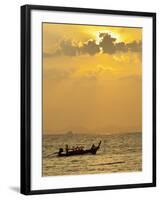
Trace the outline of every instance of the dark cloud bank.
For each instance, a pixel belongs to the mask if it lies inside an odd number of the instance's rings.
[[[54,56],[64,55],[67,56],[73,56],[85,54],[92,56],[101,52],[101,53],[112,54],[120,52],[141,52],[142,48],[142,43],[143,42],[139,41],[140,42],[134,41],[130,43],[120,42],[116,42],[117,39],[113,37],[108,33],[99,33],[100,42],[97,45],[96,40],[90,40],[86,42],[85,42],[80,46],[77,44],[76,44],[69,40],[65,40],[61,41],[58,49],[54,53],[49,55],[45,53],[44,52],[44,56],[47,55],[47,57]]]

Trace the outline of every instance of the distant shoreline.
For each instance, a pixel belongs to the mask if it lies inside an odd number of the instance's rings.
[[[72,134],[66,133],[42,133],[43,136],[68,136],[66,135],[70,136],[83,135],[121,135],[125,134],[123,135],[130,134],[142,134],[142,131],[136,131],[134,132],[121,132],[107,133],[83,133],[73,132]]]

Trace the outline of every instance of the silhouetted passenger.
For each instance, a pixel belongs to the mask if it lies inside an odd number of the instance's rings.
[[[91,148],[91,149],[95,149],[95,145],[93,144]]]
[[[59,148],[59,152],[58,153],[60,157],[62,152],[63,152],[63,148]]]
[[[66,155],[68,155],[68,149],[69,151],[68,145],[66,145]]]

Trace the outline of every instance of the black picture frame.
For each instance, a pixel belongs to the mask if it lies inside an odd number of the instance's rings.
[[[131,11],[111,10],[94,9],[84,8],[60,7],[51,6],[37,5],[25,5],[21,7],[21,181],[20,185],[21,189],[20,188],[21,193],[26,195],[43,194],[55,193],[76,192],[86,191],[101,190],[124,189],[130,188],[134,188],[155,187],[156,185],[156,13]],[[153,158],[152,163],[152,183],[130,184],[122,185],[104,186],[86,187],[72,188],[68,188],[40,190],[31,190],[31,11],[34,10],[57,11],[86,13],[99,14],[123,15],[128,16],[134,16],[151,17],[153,21],[152,33],[153,33],[152,45],[153,51],[152,50],[153,56],[153,63],[152,61],[153,72],[152,76],[153,80],[153,97],[152,95],[153,101],[153,130],[152,134],[153,140],[152,146],[153,144],[152,154]]]

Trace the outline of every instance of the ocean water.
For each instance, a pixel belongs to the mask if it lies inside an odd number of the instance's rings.
[[[43,176],[69,175],[92,174],[106,173],[125,172],[133,172],[142,170],[142,133],[124,133],[119,134],[114,134],[99,135],[93,134],[76,134],[70,135],[64,134],[44,135],[43,138],[42,167]],[[92,144],[98,145],[98,144],[101,139],[102,143],[99,150],[98,150],[96,155],[83,155],[64,157],[59,157],[54,154],[61,147],[65,149],[65,145],[68,143],[69,147],[80,145],[84,146],[86,148],[90,148]]]

